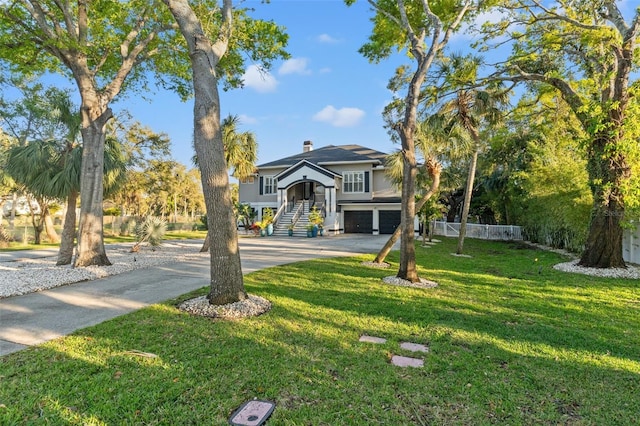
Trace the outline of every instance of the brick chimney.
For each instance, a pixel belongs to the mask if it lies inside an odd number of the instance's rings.
[[[313,145],[312,141],[308,140],[303,142],[303,152],[308,152],[313,150]]]

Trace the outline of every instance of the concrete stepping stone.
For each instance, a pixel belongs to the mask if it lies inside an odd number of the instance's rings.
[[[424,360],[415,358],[394,355],[391,360],[391,364],[401,367],[409,367],[420,368],[424,366]]]
[[[401,348],[407,350],[414,352],[422,352],[426,353],[430,351],[430,349],[425,345],[408,342],[402,342],[400,345]]]
[[[361,342],[373,343],[378,344],[382,344],[386,343],[387,339],[371,336],[366,335],[362,335],[359,340]]]

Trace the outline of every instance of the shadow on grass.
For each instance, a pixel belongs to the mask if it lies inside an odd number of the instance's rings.
[[[226,424],[229,415],[242,403],[253,398],[273,400],[278,404],[269,425],[300,424],[326,425],[359,424],[632,424],[640,409],[638,356],[640,345],[634,332],[640,326],[637,311],[618,312],[633,285],[626,282],[619,286],[567,277],[548,269],[559,258],[536,255],[546,269],[527,278],[508,278],[531,264],[530,253],[498,255],[503,245],[489,245],[489,255],[476,251],[473,259],[454,259],[456,267],[445,267],[451,262],[448,245],[420,256],[421,274],[441,283],[438,288],[426,290],[391,286],[380,281],[395,271],[366,269],[359,265],[363,258],[325,259],[284,266],[247,275],[245,282],[248,291],[270,299],[274,305],[269,314],[240,321],[218,321],[183,314],[173,307],[174,301],[126,315],[41,346],[3,358],[0,418],[1,424]],[[423,369],[400,369],[389,364],[391,354],[415,355],[400,350],[398,343],[406,340],[429,345]],[[383,346],[357,342],[362,332],[390,339]],[[129,354],[132,349],[158,355],[150,358]],[[502,272],[505,277],[479,272],[491,267]]]
[[[356,277],[350,275],[359,261],[342,259],[308,262],[281,267],[277,272],[278,282],[270,282],[267,270],[252,276],[250,287],[260,289],[262,296],[271,299],[287,298],[305,303],[299,310],[307,315],[314,312],[313,306],[370,318],[383,318],[388,322],[415,326],[436,325],[482,334],[506,341],[515,340],[523,344],[548,346],[560,351],[574,351],[618,357],[638,362],[640,357],[636,349],[640,344],[633,330],[640,324],[638,308],[618,311],[610,305],[616,300],[615,287],[607,289],[610,293],[605,300],[596,297],[586,298],[579,293],[587,291],[601,292],[600,282],[584,283],[577,290],[570,280],[563,285],[557,283],[564,278],[561,272],[551,271],[541,278],[525,280],[501,279],[480,274],[460,274],[455,272],[433,271],[428,277],[441,283],[436,289],[415,289],[390,286],[381,281],[383,276],[389,275],[388,271],[369,270]],[[329,266],[330,273],[317,272]],[[316,315],[314,321],[326,320]],[[362,331],[375,331],[370,326]],[[339,284],[328,287],[327,282]]]

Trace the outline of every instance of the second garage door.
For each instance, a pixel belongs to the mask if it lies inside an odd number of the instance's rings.
[[[401,211],[397,210],[379,210],[379,234],[393,234],[396,228],[400,225],[401,219]]]
[[[344,233],[365,233],[372,234],[372,224],[373,218],[372,211],[344,211]]]

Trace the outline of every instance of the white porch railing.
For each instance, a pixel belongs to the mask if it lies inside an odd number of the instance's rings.
[[[466,232],[466,237],[491,240],[523,240],[521,226],[509,225],[492,225],[467,223]],[[434,235],[439,235],[453,237],[459,237],[460,223],[455,223],[439,221],[432,221],[433,231]]]
[[[288,202],[285,202],[279,207],[275,215],[274,216],[273,222],[274,226],[276,226],[280,217],[285,211],[287,207]]]

